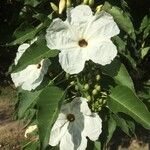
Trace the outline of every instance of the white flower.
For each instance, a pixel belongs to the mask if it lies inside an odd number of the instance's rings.
[[[85,61],[91,60],[96,63],[103,65],[109,64],[115,58],[117,54],[117,50],[115,45],[112,43],[111,38],[112,37],[116,35],[120,32],[118,27],[116,23],[114,22],[113,17],[109,14],[103,11],[94,15],[93,14],[89,6],[85,5],[80,5],[76,7],[71,9],[67,9],[67,17],[66,21],[62,21],[62,20],[58,18],[54,20],[53,21],[50,26],[47,30],[46,38],[47,42],[47,46],[51,49],[57,49],[61,51],[59,55],[59,61],[62,67],[67,73],[74,74],[78,73],[82,71],[84,67]]]
[[[70,103],[64,104],[61,108],[60,113],[55,123],[52,128],[50,136],[49,144],[52,146],[55,146],[59,144],[60,150],[85,150],[87,146],[87,141],[86,137],[93,141],[97,140],[101,132],[102,122],[100,118],[97,113],[92,113],[89,108],[87,102],[85,98],[76,98]]]
[[[22,88],[22,89],[30,91],[33,89],[34,89],[40,85],[42,81],[44,76],[47,72],[48,68],[50,64],[50,61],[47,59],[42,59],[44,60],[40,60],[42,61],[38,63],[40,64],[34,64],[27,66],[24,70],[14,73],[11,74],[12,81],[13,81],[16,87],[21,86]],[[20,45],[18,49],[18,51],[16,55],[15,61],[15,65],[17,65],[18,61],[22,55],[30,45],[30,44],[25,43],[21,45]]]
[[[33,126],[29,126],[26,130],[24,135],[25,137],[26,139],[28,135],[29,134],[33,132],[33,131],[37,129],[37,125],[31,125]]]

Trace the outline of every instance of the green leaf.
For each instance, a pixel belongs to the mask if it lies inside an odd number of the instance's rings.
[[[14,33],[14,37],[16,37],[16,39],[10,43],[6,45],[9,46],[25,43],[23,42],[26,42],[28,40],[33,40],[37,33],[44,29],[45,28],[46,30],[47,26],[49,26],[52,20],[52,12],[51,14],[46,17],[45,16],[45,21],[41,21],[43,22],[36,27],[34,27],[26,23],[26,22],[20,25],[20,27],[16,29],[16,31]]]
[[[94,144],[94,150],[101,150],[101,143],[99,141],[95,141]]]
[[[42,0],[25,0],[25,3],[23,4],[27,5],[31,5],[29,6],[35,7],[41,3],[42,2],[44,1]]]
[[[111,114],[112,117],[115,121],[117,126],[125,133],[129,136],[130,136],[129,130],[128,126],[126,122],[122,117],[121,119],[118,115],[114,114]]]
[[[21,25],[14,33],[14,35],[16,38],[17,39],[8,44],[8,46],[20,44],[24,43],[25,41],[34,39],[35,35],[43,28],[42,25],[44,24],[41,24],[37,27],[33,27],[29,25],[28,25],[25,23],[21,24]]]
[[[143,19],[141,23],[140,30],[142,33],[143,29],[144,29],[149,25],[150,21],[150,20],[147,15],[143,18]]]
[[[146,39],[150,34],[150,24],[145,28],[144,32],[143,39]]]
[[[122,56],[129,62],[132,67],[136,70],[136,63],[134,59],[132,58],[130,53],[128,49],[127,48],[127,41],[126,40],[122,40],[119,36],[116,36],[112,38],[113,41],[115,45],[116,45],[119,52],[121,56]]]
[[[23,146],[22,150],[39,150],[39,142],[38,141],[35,141],[27,143],[25,146]]]
[[[108,129],[107,142],[105,143],[108,143],[111,139],[116,128],[116,123],[114,119],[110,116],[109,120],[108,121]]]
[[[35,103],[38,97],[41,92],[41,90],[39,91],[30,92],[28,91],[23,91],[20,93],[19,94],[19,101],[18,112],[18,116],[21,120],[22,117],[24,117],[24,115],[28,108],[34,103]]]
[[[103,72],[109,76],[115,79],[115,80],[118,84],[123,85],[128,87],[134,91],[134,87],[133,82],[124,65],[120,63],[120,61],[116,59],[112,61],[112,63],[101,67]]]
[[[12,68],[12,72],[17,72],[22,70],[28,66],[28,65],[35,64],[39,63],[42,59],[46,58],[55,57],[58,53],[58,51],[56,50],[50,50],[46,45],[46,41],[42,37],[38,37],[40,38],[30,46],[23,54],[19,60],[17,65]]]
[[[141,51],[141,58],[143,59],[148,53],[150,49],[150,47],[144,47],[146,48],[142,48]]]
[[[50,132],[53,124],[58,114],[58,103],[63,99],[64,93],[62,90],[57,87],[49,85],[43,90],[38,99],[38,103],[37,101],[38,107],[39,108],[38,111],[37,118],[38,120],[39,136],[41,144],[41,149],[43,150],[47,147],[49,140]]]
[[[103,7],[103,11],[104,10],[112,15],[114,19],[117,23],[120,28],[130,35],[130,36],[134,41],[136,37],[135,34],[134,28],[131,20],[129,16],[124,12],[123,11],[122,9],[116,6],[112,6],[110,3],[106,2],[105,3]]]
[[[108,107],[115,113],[122,112],[130,116],[136,121],[145,127],[145,128],[150,129],[150,113],[147,109],[143,102],[138,99],[138,98],[129,87],[126,87],[124,86],[119,85],[112,89],[110,96],[109,94],[108,105]]]

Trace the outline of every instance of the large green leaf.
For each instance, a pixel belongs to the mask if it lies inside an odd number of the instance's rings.
[[[38,37],[40,38],[30,46],[23,54],[19,60],[17,65],[12,68],[12,72],[17,72],[22,70],[28,66],[28,65],[35,64],[39,63],[42,59],[46,58],[55,57],[58,53],[58,51],[56,50],[51,50],[46,46],[46,42],[44,38],[40,37],[42,38]]]
[[[134,28],[132,22],[130,18],[127,14],[128,13],[123,12],[123,10],[120,10],[122,9],[116,6],[112,6],[110,3],[106,2],[105,3],[103,7],[103,11],[104,10],[112,15],[114,19],[117,23],[121,29],[128,33],[133,40],[135,40],[136,37],[135,34]]]
[[[21,44],[28,40],[32,40],[38,32],[42,29],[43,29],[43,25],[42,23],[38,26],[37,27],[33,27],[29,25],[27,25],[28,24],[24,23],[22,24],[21,24],[19,28],[18,27],[14,33],[14,35],[16,39],[7,45],[9,46],[14,45]]]
[[[39,136],[41,144],[41,149],[43,150],[47,147],[49,139],[51,129],[52,125],[58,114],[58,103],[63,99],[64,93],[62,90],[57,87],[50,85],[43,90],[38,99],[38,103],[37,101],[38,107],[38,111],[37,118],[38,120]]]
[[[33,40],[37,33],[38,33],[42,30],[47,28],[47,26],[49,26],[52,20],[52,12],[51,14],[47,16],[44,19],[43,17],[44,21],[41,21],[43,22],[38,25],[39,26],[34,27],[26,22],[22,23],[15,31],[13,35],[15,38],[15,40],[8,44],[6,45],[9,46],[25,43],[23,42],[26,42],[28,40]]]
[[[94,147],[93,150],[101,150],[101,143],[99,141],[95,141],[94,143]]]
[[[128,125],[124,119],[115,114],[111,114],[112,117],[116,123],[117,126],[124,132],[129,136],[130,136],[129,129]]]
[[[114,78],[117,83],[128,87],[134,91],[134,87],[133,82],[124,65],[120,63],[120,61],[116,59],[112,62],[112,63],[105,66],[103,66],[101,67],[103,72],[113,78]]]
[[[136,121],[145,127],[145,128],[150,129],[150,113],[147,109],[143,102],[139,100],[137,96],[135,94],[129,87],[126,87],[124,86],[119,85],[112,89],[110,96],[109,94],[108,105],[108,107],[115,113],[122,112],[130,116]]]
[[[111,139],[116,128],[116,123],[114,119],[110,116],[109,120],[108,121],[108,129],[107,142],[105,143],[108,143]]]
[[[44,1],[46,0],[25,0],[25,4],[24,2],[25,5],[29,5],[33,7],[35,7]]]
[[[19,119],[20,118],[24,117],[24,115],[28,108],[35,102],[36,102],[37,99],[41,91],[41,90],[32,92],[27,91],[23,91],[20,93],[19,94],[19,99],[18,114]]]

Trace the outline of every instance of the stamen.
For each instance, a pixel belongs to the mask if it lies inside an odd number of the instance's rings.
[[[37,69],[40,69],[41,68],[41,64],[38,64],[37,67]]]
[[[75,120],[75,116],[72,114],[68,114],[67,116],[67,120],[71,122],[73,122]]]
[[[85,39],[81,39],[81,41],[80,39],[78,43],[80,47],[86,47],[88,44],[86,40]]]

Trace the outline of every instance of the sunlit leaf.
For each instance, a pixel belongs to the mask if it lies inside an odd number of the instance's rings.
[[[150,129],[150,113],[147,109],[143,102],[139,100],[137,96],[133,93],[131,89],[127,87],[119,85],[112,89],[110,96],[109,95],[108,105],[113,112],[115,113],[122,112],[129,115],[130,116],[136,121],[145,127],[145,128]]]

